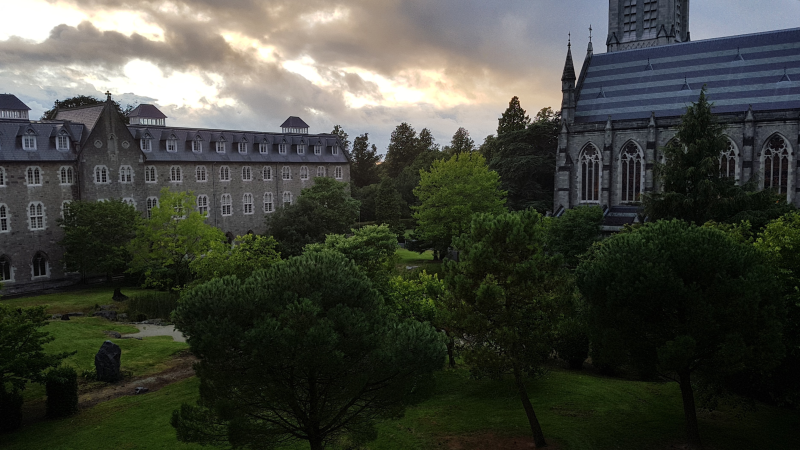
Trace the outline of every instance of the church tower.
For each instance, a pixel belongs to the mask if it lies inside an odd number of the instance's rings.
[[[609,52],[686,42],[690,41],[689,24],[689,0],[609,0],[609,32],[607,42],[607,51]]]

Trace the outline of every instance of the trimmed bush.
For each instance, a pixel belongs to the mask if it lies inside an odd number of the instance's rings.
[[[0,433],[5,433],[13,431],[21,427],[22,419],[22,409],[23,399],[22,394],[18,391],[7,392],[3,383],[0,383]]]
[[[167,292],[150,291],[137,294],[129,298],[127,311],[128,317],[133,318],[137,321],[156,318],[168,320],[171,314],[177,307],[177,297]]]
[[[47,397],[46,408],[46,416],[49,418],[60,418],[70,416],[78,411],[78,392],[77,373],[72,367],[62,366],[49,371],[46,376],[46,393]]]

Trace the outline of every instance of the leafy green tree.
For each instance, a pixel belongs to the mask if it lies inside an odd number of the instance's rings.
[[[508,132],[524,130],[532,121],[520,104],[518,96],[514,96],[510,101],[507,109],[498,120],[498,124],[497,135],[500,136]]]
[[[687,108],[687,112],[683,116],[675,138],[663,151],[666,162],[656,166],[656,176],[663,187],[663,192],[644,195],[643,200],[646,214],[653,220],[677,218],[698,224],[711,220],[724,223],[736,223],[747,220],[760,229],[767,221],[778,217],[792,208],[786,204],[785,196],[779,196],[769,190],[757,191],[753,180],[744,186],[738,186],[734,178],[723,176],[720,166],[720,153],[727,149],[728,141],[723,133],[725,127],[712,116],[712,104],[707,101],[704,88],[701,92],[698,101]]]
[[[331,234],[327,235],[324,243],[310,244],[305,247],[304,253],[330,251],[337,252],[352,260],[382,294],[386,294],[389,279],[394,271],[397,258],[396,253],[398,246],[396,235],[387,225],[370,225],[357,229],[351,230],[352,236],[347,236],[340,234]]]
[[[255,270],[266,269],[280,260],[280,254],[276,249],[279,243],[271,236],[261,236],[250,234],[235,237],[233,245],[220,241],[213,241],[209,250],[199,258],[194,259],[190,264],[190,269],[194,274],[195,284],[199,284],[215,278],[221,278],[225,276],[235,276],[241,280],[247,279]]]
[[[565,262],[569,267],[574,268],[578,265],[580,257],[587,252],[592,245],[601,239],[601,228],[603,220],[603,210],[598,206],[586,206],[567,210],[560,218],[549,218],[548,223],[548,249],[552,252],[558,253],[564,256]]]
[[[0,433],[12,431],[20,427],[22,418],[21,410],[23,399],[21,393],[29,382],[44,383],[47,370],[58,366],[62,360],[75,353],[45,353],[44,345],[54,340],[50,334],[40,329],[48,323],[45,305],[27,308],[14,308],[0,303]]]
[[[376,220],[376,206],[379,184],[373,184],[358,188],[351,183],[350,189],[352,197],[360,203],[358,222],[371,222]]]
[[[64,208],[63,217],[56,220],[65,233],[59,244],[65,248],[64,261],[68,271],[80,272],[85,282],[87,274],[98,273],[110,274],[124,270],[131,257],[126,247],[135,235],[137,225],[141,220],[141,216],[134,207],[119,200],[110,200],[101,202],[83,201],[72,201]]]
[[[475,143],[470,137],[469,132],[461,126],[452,137],[450,145],[445,147],[443,151],[446,155],[451,156],[458,154],[472,152],[476,150]]]
[[[421,171],[429,171],[433,163],[438,160],[444,159],[445,156],[443,152],[434,149],[419,154],[409,166],[405,167],[399,175],[393,180],[395,188],[400,194],[404,202],[403,207],[403,218],[411,218],[411,207],[418,205],[418,200],[413,192],[419,183]]]
[[[337,181],[332,178],[319,177],[314,179],[314,186],[301,190],[301,194],[295,203],[279,208],[267,218],[267,228],[279,243],[278,249],[283,256],[295,256],[301,254],[304,246],[308,244],[324,242],[326,234],[343,234],[348,232],[358,219],[359,211],[359,202],[350,196],[347,183]]]
[[[505,210],[505,193],[499,189],[500,182],[497,173],[489,170],[482,156],[478,153],[464,153],[445,160],[435,161],[432,166],[430,172],[422,172],[420,182],[414,192],[421,204],[415,207],[414,217],[417,221],[417,232],[422,239],[432,242],[435,250],[439,252],[446,251],[455,237],[469,230],[472,215],[479,213],[499,214]]]
[[[151,209],[151,218],[140,223],[137,227],[136,236],[129,245],[129,250],[133,256],[128,272],[142,274],[144,286],[171,290],[180,290],[193,280],[191,265],[195,259],[207,253],[216,244],[226,240],[222,231],[206,223],[206,216],[195,210],[194,195],[190,192],[172,192],[167,188],[163,188],[160,193],[158,205]]]
[[[385,178],[379,183],[378,187],[375,205],[375,221],[379,223],[387,224],[394,233],[401,234],[404,232],[401,220],[404,207],[406,206],[405,202],[394,187],[394,183],[390,178]]]
[[[93,96],[77,95],[79,96],[70,97],[63,100],[56,100],[52,109],[45,111],[40,120],[50,120],[55,119],[58,109],[66,109],[84,106],[103,104],[106,102]],[[118,115],[123,122],[127,124],[130,122],[127,114],[131,112],[134,108],[132,105],[128,105],[123,112],[120,104],[115,101],[111,101]]]
[[[432,376],[444,363],[444,345],[431,326],[411,320],[401,321],[389,310],[366,276],[346,257],[335,252],[313,252],[276,264],[267,271],[258,271],[245,281],[230,277],[215,280],[188,291],[175,313],[177,327],[186,334],[191,350],[200,360],[195,369],[200,381],[200,400],[196,406],[185,404],[173,414],[172,422],[181,441],[213,445],[229,445],[235,448],[278,448],[296,441],[308,441],[312,450],[343,442],[355,446],[377,438],[377,421],[400,416],[407,405],[425,398],[431,392]]]
[[[403,122],[392,132],[386,155],[384,164],[386,168],[386,173],[389,177],[394,178],[398,176],[403,170],[407,166],[413,162],[422,149],[422,147],[419,143],[416,132],[410,124]]]
[[[345,152],[350,150],[351,142],[349,139],[349,135],[345,131],[342,126],[337,124],[334,127],[331,134],[338,136]]]
[[[366,133],[354,139],[353,147],[351,173],[350,171],[352,185],[360,188],[372,184],[378,183],[380,180],[377,164],[381,161],[381,155],[378,155],[376,146],[374,144],[370,147],[368,136]]]
[[[526,375],[535,373],[552,351],[555,330],[564,305],[572,291],[569,274],[560,256],[546,253],[547,231],[541,215],[532,210],[519,212],[508,212],[497,215],[484,213],[474,215],[470,227],[460,236],[453,239],[454,246],[459,249],[459,261],[445,261],[445,282],[451,293],[449,304],[457,327],[468,340],[464,358],[476,374],[498,377],[511,373],[528,419],[536,448],[546,445],[543,433],[529,398],[525,384]]]
[[[700,381],[709,382],[749,366],[769,371],[782,355],[781,332],[783,306],[775,290],[777,280],[774,269],[753,246],[735,241],[722,231],[709,227],[700,227],[676,220],[647,224],[634,231],[616,235],[593,248],[590,258],[582,262],[577,270],[578,285],[587,302],[592,343],[614,348],[644,375],[658,374],[679,384],[682,395],[688,441],[694,446],[700,446],[693,383]]]
[[[523,210],[531,207],[542,213],[552,209],[554,190],[555,156],[557,151],[559,130],[560,114],[552,112],[551,108],[545,108],[538,113],[534,122],[524,129],[508,131],[496,137],[488,136],[480,152],[486,156],[490,169],[499,173],[501,181],[501,188],[508,192],[508,207],[512,210]]]

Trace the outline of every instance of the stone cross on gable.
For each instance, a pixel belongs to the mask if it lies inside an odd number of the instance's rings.
[[[107,101],[111,101],[111,95],[113,95],[109,92],[111,91],[106,90],[108,91],[104,94],[107,95]]]

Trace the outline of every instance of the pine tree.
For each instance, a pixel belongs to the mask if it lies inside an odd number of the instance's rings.
[[[394,178],[401,173],[404,168],[414,161],[419,152],[420,148],[416,132],[410,124],[404,122],[398,125],[392,133],[387,151],[385,162],[387,175],[392,178]]]
[[[445,153],[450,156],[475,151],[475,143],[470,137],[469,133],[465,128],[461,127],[456,131],[451,140],[451,144],[445,148]]]
[[[518,96],[514,96],[509,103],[509,106],[498,121],[499,121],[497,132],[498,136],[508,132],[523,130],[531,123],[530,117],[526,115],[526,111],[521,107]]]
[[[344,151],[349,151],[351,143],[349,139],[349,135],[345,131],[342,126],[337,124],[334,127],[331,134],[335,135],[339,137],[343,147]]]
[[[368,136],[366,133],[354,139],[352,155],[351,180],[356,187],[363,187],[380,181],[377,164],[381,159],[381,155],[377,155],[377,149],[374,144],[370,147]]]

